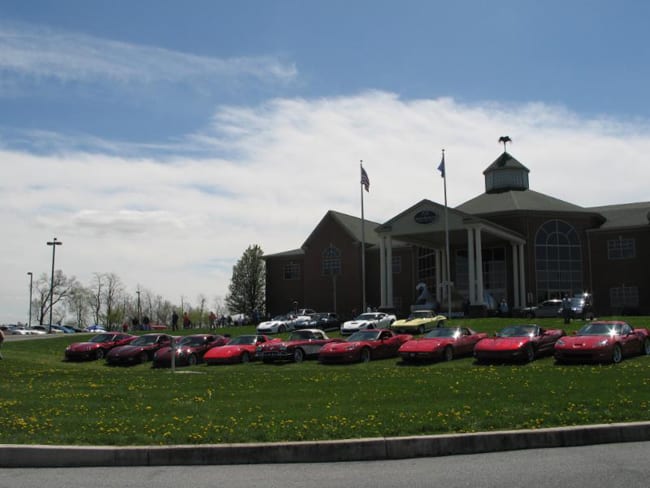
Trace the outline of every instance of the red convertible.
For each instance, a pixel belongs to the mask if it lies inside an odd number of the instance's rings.
[[[238,363],[246,363],[256,358],[256,350],[259,345],[270,342],[279,342],[281,338],[272,339],[264,335],[242,335],[232,339],[224,346],[212,348],[206,352],[203,358],[207,365],[227,364]]]
[[[132,342],[127,345],[114,348],[106,355],[106,360],[109,365],[128,365],[142,363],[152,359],[155,352],[162,347],[169,346],[172,338],[167,334],[152,333],[140,336]]]
[[[324,345],[333,342],[343,342],[343,339],[337,338],[329,338],[321,329],[301,329],[293,332],[286,341],[264,343],[257,347],[257,357],[266,363],[277,361],[287,361],[301,362],[306,358],[316,358]]]
[[[124,333],[114,333],[109,332],[96,335],[86,342],[71,343],[65,350],[65,358],[68,360],[79,360],[102,359],[108,351],[115,347],[125,345],[135,340],[138,336]]]
[[[358,361],[365,362],[375,359],[393,357],[397,356],[399,347],[407,341],[412,339],[413,336],[409,334],[397,334],[391,330],[387,329],[365,329],[354,333],[343,342],[334,342],[324,345],[319,352],[318,358],[321,363],[342,363]]]
[[[555,343],[555,358],[558,363],[573,361],[590,361],[619,363],[624,357],[641,354],[650,355],[650,334],[647,328],[632,328],[628,323],[621,321],[596,321],[585,325],[574,335],[563,337]]]
[[[480,340],[488,337],[487,333],[479,333],[467,327],[440,327],[433,329],[428,333],[419,339],[414,339],[406,342],[400,347],[398,352],[403,361],[408,362],[412,362],[424,360],[438,360],[442,359],[448,361],[458,356],[471,355],[474,349],[475,344]]]
[[[229,338],[221,335],[205,334],[198,334],[185,336],[176,341],[174,346],[175,354],[174,366],[180,366],[187,365],[192,366],[202,361],[205,352],[214,347],[222,346],[228,343]],[[153,367],[171,367],[172,359],[172,349],[171,345],[159,349],[154,355],[153,360]]]
[[[545,354],[552,354],[555,343],[565,334],[564,330],[558,329],[547,329],[531,324],[524,325],[513,325],[504,328],[493,337],[480,340],[474,347],[474,355],[479,363],[494,361],[518,361],[529,362]]]

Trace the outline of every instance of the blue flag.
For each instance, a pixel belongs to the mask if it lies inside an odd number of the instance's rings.
[[[445,178],[445,164],[444,153],[443,153],[441,162],[437,168],[440,171],[442,179],[443,178]]]
[[[369,192],[369,187],[370,183],[369,178],[364,168],[362,166],[361,168],[361,183],[364,187],[366,192]]]

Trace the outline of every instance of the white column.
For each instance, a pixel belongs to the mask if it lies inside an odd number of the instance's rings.
[[[484,304],[484,289],[482,268],[482,248],[481,231],[481,227],[477,227],[475,231],[476,231],[476,272],[477,290],[476,289],[477,298],[476,302],[479,306]]]
[[[475,257],[474,234],[474,228],[471,227],[467,229],[467,236],[468,274],[469,301],[472,306],[476,303],[476,278]]]
[[[379,247],[380,269],[380,296],[381,306],[387,306],[386,293],[387,285],[387,281],[385,261],[386,244],[384,235],[379,235]],[[361,311],[365,313],[365,310]]]
[[[511,308],[517,309],[521,307],[520,298],[519,275],[519,265],[518,244],[511,243],[512,251],[513,273],[513,283],[512,287],[513,293],[513,303]]]
[[[393,282],[392,249],[392,238],[390,235],[386,237],[386,253],[385,262],[387,283],[386,292],[386,298],[385,302],[387,307],[393,307]]]
[[[442,293],[441,286],[443,278],[443,271],[442,266],[441,253],[437,248],[434,252],[435,260],[435,290],[434,292],[437,303],[442,303]]]
[[[523,307],[526,303],[525,277],[524,249],[524,244],[519,244],[518,248],[519,252],[519,277],[520,295]]]

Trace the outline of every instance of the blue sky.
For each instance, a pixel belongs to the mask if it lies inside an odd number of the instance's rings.
[[[499,135],[514,139],[509,151],[531,170],[531,188],[580,205],[589,206],[647,200],[646,156],[650,145],[649,50],[650,3],[639,1],[307,1],[70,1],[0,1],[0,149],[1,163],[0,223],[13,237],[0,261],[5,279],[0,289],[0,323],[26,320],[26,272],[48,273],[49,255],[45,242],[56,235],[64,244],[57,252],[57,267],[87,284],[94,272],[115,272],[132,292],[138,286],[176,302],[195,302],[201,292],[215,307],[226,293],[232,265],[249,244],[260,244],[268,254],[298,247],[328,209],[358,214],[358,161],[362,159],[372,182],[365,215],[381,223],[423,198],[441,201],[440,180],[434,172],[443,146],[447,151],[449,204],[456,206],[483,191],[482,171],[500,154]],[[619,185],[603,185],[602,173],[621,175]]]

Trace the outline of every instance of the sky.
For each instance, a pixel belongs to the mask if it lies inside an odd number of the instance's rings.
[[[445,149],[448,202],[452,208],[484,192],[483,172],[504,150],[497,140],[506,134],[513,140],[507,150],[530,170],[531,189],[586,207],[648,200],[650,137],[650,3],[644,1],[564,0],[479,1],[387,0],[0,0],[0,227],[5,235],[0,260],[0,323],[26,322],[29,309],[29,271],[36,278],[51,271],[52,251],[45,243],[58,238],[55,268],[89,286],[95,273],[115,273],[130,293],[145,289],[176,304],[197,305],[201,293],[212,308],[226,297],[233,266],[249,245],[259,245],[266,255],[298,248],[329,209],[360,217],[360,160],[370,177],[370,192],[364,195],[365,218],[382,223],[424,198],[443,203],[443,183],[436,168]]]

